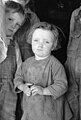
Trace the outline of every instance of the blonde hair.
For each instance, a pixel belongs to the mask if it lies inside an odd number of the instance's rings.
[[[58,48],[58,39],[59,33],[57,27],[55,25],[47,23],[48,22],[39,22],[35,24],[31,27],[31,28],[29,32],[29,34],[27,34],[27,41],[30,45],[32,41],[32,36],[35,30],[39,28],[42,29],[51,31],[54,36],[54,43],[53,48],[54,50]]]

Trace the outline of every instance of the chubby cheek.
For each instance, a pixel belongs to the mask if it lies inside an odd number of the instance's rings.
[[[32,48],[33,52],[36,51],[37,47],[37,45],[32,43]]]
[[[52,45],[53,47],[52,43],[50,46],[45,46],[45,48],[47,51],[51,51],[52,49]]]
[[[51,53],[51,49],[46,49],[45,52],[47,54]]]

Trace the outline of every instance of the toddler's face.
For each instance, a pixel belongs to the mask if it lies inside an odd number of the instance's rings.
[[[40,28],[39,28],[35,30],[32,37],[32,49],[35,55],[36,58],[36,56],[41,58],[48,57],[50,54],[52,50],[54,39],[54,37],[51,31],[42,29]]]

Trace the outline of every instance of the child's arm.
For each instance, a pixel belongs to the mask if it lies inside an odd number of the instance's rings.
[[[52,72],[54,83],[55,84],[50,85],[47,87],[51,93],[54,98],[55,99],[59,98],[61,96],[66,92],[68,87],[67,86],[67,80],[65,71],[63,66],[61,65],[63,64],[57,63],[56,66],[53,66],[52,64]]]
[[[24,83],[23,71],[22,73],[23,69],[22,71],[22,63],[18,68],[16,73],[15,76],[14,83],[15,87],[15,91],[18,93],[22,91],[28,96],[32,95],[31,94],[31,90],[29,86],[33,85],[30,83]]]
[[[17,70],[16,72],[14,81],[15,89],[18,88],[18,86],[21,91],[23,90],[23,88],[24,80],[22,72],[22,65],[24,64],[21,64]],[[21,87],[19,87],[19,86],[20,86]]]
[[[14,80],[14,85],[16,93],[17,92],[25,90],[24,89],[24,80],[22,70],[23,72],[22,68],[23,64],[22,62],[21,64],[17,69]]]
[[[29,83],[25,83],[27,84],[21,84],[18,86],[18,90],[19,89],[25,93],[23,94],[27,94],[25,95],[29,96],[31,95],[31,90],[29,86]],[[31,83],[31,85],[32,85],[32,84]]]
[[[17,69],[21,66],[22,62],[21,54],[20,51],[18,43],[15,41],[15,46],[16,56],[17,68]]]

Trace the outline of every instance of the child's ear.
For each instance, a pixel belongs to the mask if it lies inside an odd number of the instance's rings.
[[[53,51],[54,50],[54,46],[53,45],[51,51]]]
[[[53,44],[51,51],[55,50],[57,46],[57,39]]]

